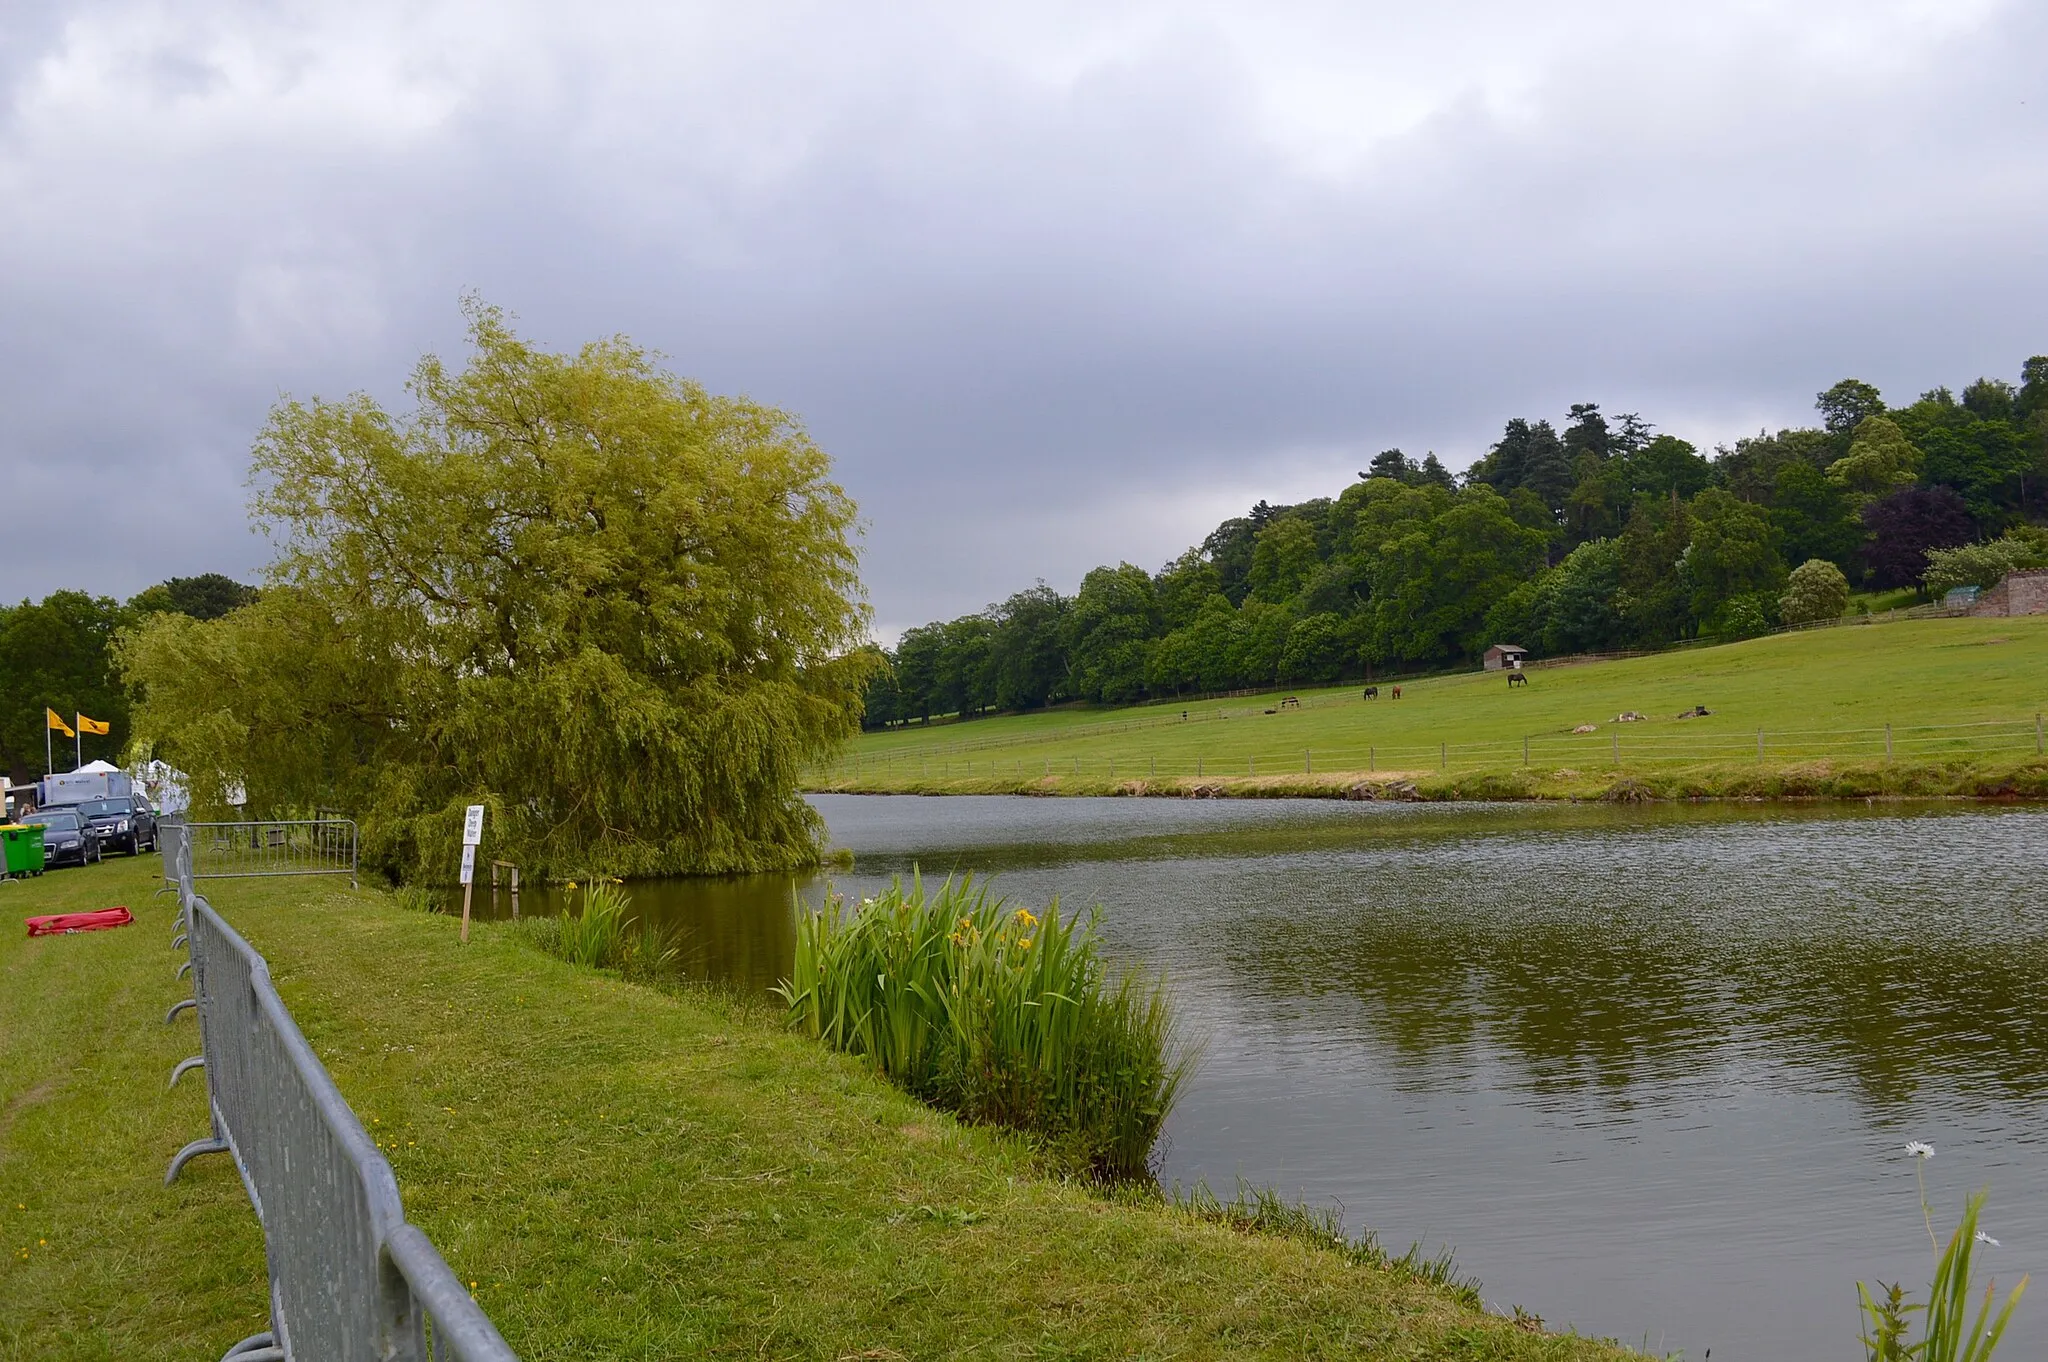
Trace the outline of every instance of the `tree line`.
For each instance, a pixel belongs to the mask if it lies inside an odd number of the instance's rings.
[[[868,727],[1077,701],[1116,703],[1277,684],[1332,682],[1382,669],[1423,669],[1469,662],[1493,642],[1516,642],[1541,655],[1649,647],[1698,636],[1742,637],[1843,612],[1855,584],[1869,590],[1987,585],[2012,568],[2048,564],[2048,430],[2048,355],[2025,360],[2018,383],[1981,377],[1957,394],[1942,386],[1894,408],[1872,384],[1848,378],[1817,395],[1818,424],[1745,438],[1710,454],[1630,413],[1609,417],[1593,402],[1574,404],[1562,420],[1516,418],[1461,478],[1436,459],[1386,449],[1340,494],[1280,507],[1261,502],[1153,573],[1127,562],[1088,571],[1071,598],[1041,582],[977,613],[910,629],[882,656],[865,694]]]
[[[114,667],[114,643],[120,632],[157,613],[175,613],[201,620],[216,619],[256,598],[256,590],[218,572],[190,577],[174,577],[143,590],[125,602],[76,590],[54,591],[40,601],[0,607],[0,767],[11,781],[23,782],[42,774],[45,760],[45,713],[52,710],[69,723],[78,712],[111,724],[108,736],[87,738],[87,756],[119,760],[130,738],[130,697]],[[70,768],[71,739],[58,736],[58,769]]]

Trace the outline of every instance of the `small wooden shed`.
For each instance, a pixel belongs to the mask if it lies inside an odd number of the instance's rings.
[[[1496,643],[1487,649],[1483,655],[1484,669],[1489,670],[1519,669],[1528,651],[1519,644],[1509,643]]]

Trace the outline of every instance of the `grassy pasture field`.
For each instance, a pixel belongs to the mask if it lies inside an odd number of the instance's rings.
[[[1331,793],[1365,779],[1410,781],[1422,795],[1596,795],[1623,778],[1650,794],[1839,794],[2048,793],[2048,769],[2038,760],[2037,713],[2048,709],[2048,618],[1912,620],[1797,632],[1626,659],[1530,668],[1528,686],[1510,689],[1503,674],[1477,671],[1401,682],[1403,696],[1363,700],[1362,684],[1188,703],[1162,702],[1119,709],[1071,708],[865,733],[832,768],[812,775],[817,790],[896,792],[1183,793],[1200,784],[1217,793]],[[1615,722],[1625,710],[1645,716],[1641,722]],[[1701,705],[1707,717],[1678,718]]]
[[[327,880],[209,882],[211,902],[267,957],[285,1004],[392,1165],[406,1206],[526,1361],[712,1357],[842,1358],[1375,1357],[1410,1359],[1599,1359],[1623,1355],[1607,1344],[1550,1335],[1472,1307],[1451,1290],[1365,1262],[1307,1234],[1270,1233],[1226,1212],[1182,1209],[1141,1191],[1114,1195],[1051,1177],[1023,1139],[956,1121],[898,1092],[861,1063],[789,1032],[762,1002],[631,983],[542,954],[509,925],[480,924],[465,948],[451,918],[404,910],[389,894]],[[230,1163],[202,1157],[168,1190],[162,1172],[173,1151],[207,1129],[202,1074],[166,1090],[168,1071],[199,1044],[190,1014],[166,1027],[163,1011],[190,988],[174,978],[171,899],[154,896],[153,857],[55,873],[0,889],[0,1236],[0,1360],[209,1359],[263,1326],[267,1307],[262,1231]],[[107,932],[28,940],[21,918],[120,903],[137,912],[138,924]]]

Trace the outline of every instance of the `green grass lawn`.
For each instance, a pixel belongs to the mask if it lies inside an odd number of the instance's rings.
[[[1928,768],[1974,763],[2003,772],[2037,756],[2036,714],[2048,707],[2048,618],[1920,620],[1806,631],[1630,659],[1530,669],[1528,686],[1510,689],[1501,673],[1475,672],[1402,682],[1403,698],[1361,699],[1361,686],[1297,692],[1300,707],[1278,705],[1283,693],[1222,701],[1153,704],[1117,710],[1072,708],[867,734],[813,784],[820,789],[1114,788],[1119,782],[1259,778],[1282,790],[1304,785],[1291,777],[1394,773],[1418,777],[1521,772],[1571,781],[1581,773],[1719,770],[1777,771],[1790,765],[1886,763],[1889,724],[1893,765]],[[1615,722],[1625,710],[1646,715],[1644,722]],[[1711,710],[1709,717],[1679,718],[1698,705]]]
[[[267,957],[290,1010],[394,1165],[407,1206],[524,1358],[804,1357],[1189,1357],[1590,1358],[1620,1355],[1604,1345],[1534,1333],[1462,1305],[1449,1293],[1296,1239],[1245,1231],[1137,1196],[1114,1198],[1044,1177],[1019,1139],[961,1125],[899,1094],[852,1061],[788,1033],[756,1004],[650,989],[566,965],[487,925],[461,948],[454,923],[330,881],[220,881],[211,900]],[[169,898],[151,898],[155,859],[50,874],[0,891],[0,1236],[0,1358],[210,1359],[263,1324],[266,1296],[260,1229],[228,1161],[203,1157],[169,1190],[161,1177],[171,1153],[206,1130],[202,1083],[164,1089],[170,1067],[198,1045],[189,1014],[166,1028],[161,1016],[186,987],[173,979]],[[116,903],[135,909],[139,924],[110,932],[28,941],[20,918]]]

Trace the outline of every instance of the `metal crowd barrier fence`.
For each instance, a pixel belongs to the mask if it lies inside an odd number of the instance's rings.
[[[289,1015],[273,986],[265,960],[193,889],[193,838],[204,825],[166,824],[165,871],[179,895],[179,941],[189,946],[193,997],[172,1007],[167,1023],[189,1008],[198,1014],[202,1052],[173,1069],[172,1084],[193,1067],[204,1067],[212,1135],[181,1148],[165,1173],[167,1187],[191,1159],[213,1152],[231,1155],[263,1227],[270,1288],[270,1328],[230,1347],[222,1362],[518,1362],[515,1355],[422,1231],[405,1222],[394,1173]]]
[[[187,823],[185,836],[192,852],[192,872],[195,879],[301,875],[348,875],[352,886],[356,883],[358,866],[358,839],[355,821],[343,818]]]

